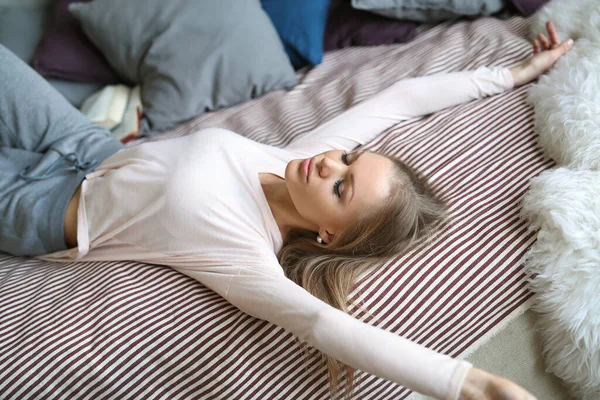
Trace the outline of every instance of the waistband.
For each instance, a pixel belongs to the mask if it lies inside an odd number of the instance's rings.
[[[101,163],[95,158],[89,161],[80,161],[76,153],[72,152],[67,154],[61,154],[57,149],[49,149],[49,151],[55,151],[62,155],[50,165],[45,173],[41,174],[28,174],[30,166],[28,166],[20,172],[19,177],[27,181],[39,181],[73,172],[77,173],[81,171],[85,171],[92,170],[98,166]],[[64,160],[70,166],[60,169],[55,169]]]

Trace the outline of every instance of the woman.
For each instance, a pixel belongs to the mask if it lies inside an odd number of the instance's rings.
[[[0,250],[18,255],[30,255],[54,261],[133,260],[168,265],[204,283],[247,314],[275,323],[329,356],[331,374],[336,375],[338,361],[440,399],[534,399],[516,384],[474,368],[470,363],[445,356],[352,318],[343,312],[346,295],[357,273],[372,261],[399,251],[430,230],[444,215],[444,204],[432,192],[423,178],[399,161],[375,153],[350,151],[399,121],[507,90],[535,79],[571,46],[567,41],[560,43],[552,24],[548,25],[550,40],[541,34],[542,47],[534,40],[534,57],[514,69],[492,68],[400,81],[376,96],[356,106],[283,149],[264,145],[222,129],[207,129],[185,137],[149,143],[124,149],[105,129],[91,125],[34,72],[0,46],[0,78],[3,90],[0,106],[0,207],[3,217],[0,229]],[[336,283],[323,284],[326,276]]]

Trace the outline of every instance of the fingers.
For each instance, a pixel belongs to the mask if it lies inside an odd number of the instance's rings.
[[[550,20],[546,24],[546,25],[550,39],[553,45],[559,45],[560,41],[559,37],[553,24]]]
[[[571,48],[573,43],[571,39],[566,40],[561,43],[558,34],[554,25],[551,21],[547,21],[546,26],[550,40],[544,34],[540,33],[536,36],[539,40],[533,40],[534,50],[534,54],[537,54],[543,51],[548,50],[552,50],[556,52],[558,56],[564,54],[567,50]]]
[[[541,33],[540,32],[537,36],[540,41],[544,47],[545,50],[547,50],[551,49],[551,45],[549,40]]]
[[[566,39],[568,40],[563,41],[558,47],[553,50],[554,51],[558,53],[557,56],[560,56],[565,53],[571,48],[573,44],[573,40],[571,39]]]

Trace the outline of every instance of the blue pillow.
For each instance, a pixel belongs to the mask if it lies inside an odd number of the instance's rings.
[[[279,35],[288,56],[295,69],[301,68],[307,65],[316,65],[322,62],[324,37],[330,0],[261,0],[263,8],[269,16]]]

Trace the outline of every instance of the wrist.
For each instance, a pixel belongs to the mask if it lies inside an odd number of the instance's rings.
[[[525,82],[525,72],[524,67],[522,64],[517,66],[510,69],[511,74],[513,79],[513,87],[517,87],[522,85],[527,82]]]
[[[460,391],[459,400],[472,400],[481,399],[484,393],[484,389],[486,385],[487,377],[485,372],[479,369],[475,368],[470,368],[464,381]]]

